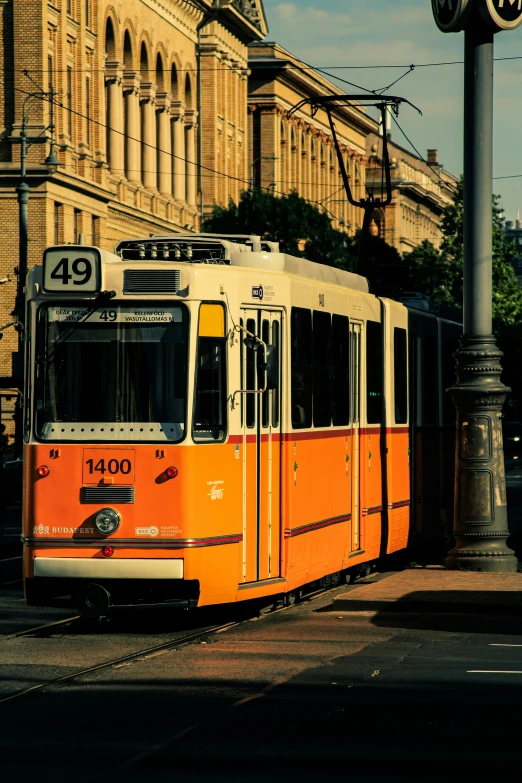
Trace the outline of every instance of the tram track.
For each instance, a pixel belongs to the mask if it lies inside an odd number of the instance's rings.
[[[119,667],[128,663],[137,662],[141,659],[145,659],[157,653],[174,648],[185,646],[190,643],[210,634],[220,632],[239,625],[244,621],[230,622],[219,625],[207,627],[196,632],[131,653],[81,669],[60,677],[50,679],[12,693],[0,699],[0,705],[53,686],[60,685],[91,673],[106,669]],[[37,629],[31,629],[14,635],[9,638],[24,636],[55,625],[63,625],[77,618],[67,618],[64,620],[48,624]]]
[[[255,619],[260,619],[271,616],[280,612],[296,608],[304,603],[312,601],[338,588],[338,584],[331,587],[320,589],[311,592],[295,605],[277,607],[258,615],[254,614],[248,617],[208,626],[164,642],[157,644],[83,668],[62,676],[48,679],[44,681],[19,690],[0,698],[0,705],[43,690],[47,688],[64,684],[92,673],[112,668],[119,668],[148,658],[171,649],[183,647],[212,634],[221,633]],[[80,614],[43,624],[14,633],[0,639],[0,644],[16,639],[48,633],[54,629],[61,629],[73,623],[81,620]]]

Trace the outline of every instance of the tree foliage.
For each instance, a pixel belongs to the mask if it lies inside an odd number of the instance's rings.
[[[344,232],[334,229],[329,216],[302,198],[295,192],[278,197],[266,190],[254,189],[242,193],[238,205],[231,200],[228,207],[214,206],[212,215],[204,222],[203,230],[214,233],[246,233],[258,235],[267,240],[279,242],[282,252],[310,259],[325,264],[348,270],[353,270],[356,249],[353,240]]]
[[[411,290],[429,295],[434,302],[462,308],[463,294],[463,183],[462,178],[458,185],[455,201],[446,208],[442,217],[443,240],[439,251],[426,241],[404,257],[405,275]],[[503,381],[513,389],[513,395],[509,403],[512,409],[518,406],[517,400],[522,399],[522,385],[518,369],[522,361],[522,289],[515,275],[511,260],[516,254],[515,246],[504,244],[503,212],[499,206],[499,197],[494,195],[492,212],[493,246],[493,327],[499,346],[504,353],[503,368]]]
[[[443,237],[440,251],[427,241],[405,256],[406,278],[412,290],[429,295],[434,302],[462,308],[463,294],[463,183],[462,178],[457,187],[455,201],[444,209],[441,226]],[[516,278],[511,261],[515,253],[514,245],[504,245],[503,213],[499,205],[499,196],[493,196],[493,314],[495,330],[499,333],[504,333],[507,328],[515,327],[521,320],[522,312],[522,290]]]

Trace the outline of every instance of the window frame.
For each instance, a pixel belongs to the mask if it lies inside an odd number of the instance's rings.
[[[160,446],[173,445],[179,445],[187,439],[189,430],[189,391],[191,326],[192,316],[190,308],[182,302],[174,303],[170,300],[161,300],[153,304],[158,307],[166,307],[179,306],[185,312],[187,341],[186,348],[186,356],[187,376],[185,384],[185,411],[183,435],[180,440],[173,442],[162,440],[133,441],[129,440],[103,440],[99,439],[71,440],[66,438],[52,441],[40,438],[37,432],[36,402],[37,396],[37,386],[36,379],[32,386],[31,417],[32,421],[30,438],[46,445],[69,444],[77,444],[88,441],[95,444],[112,445],[121,443],[125,445],[136,443],[147,445],[156,445]],[[38,303],[34,319],[35,336],[32,342],[31,357],[31,365],[36,366],[36,358],[39,353],[41,344],[40,331],[41,311],[46,308],[60,306],[78,307],[84,304],[88,306],[88,302],[80,299],[73,299],[61,300],[51,299],[47,301]],[[148,300],[135,300],[124,301],[120,299],[115,299],[112,306],[131,307],[149,307]]]
[[[312,385],[313,375],[312,369],[313,355],[313,326],[312,309],[292,306],[290,317],[290,390],[291,416],[291,425],[293,430],[313,429],[313,389]],[[309,387],[310,391],[308,402],[310,407],[306,412],[306,417],[302,423],[296,423],[294,417],[294,373],[299,369],[294,363],[294,318],[298,313],[305,313],[309,316],[308,320],[309,326],[310,348],[312,355],[312,362],[308,362],[308,373],[305,369],[303,384],[303,388]]]
[[[227,441],[229,435],[230,421],[228,406],[229,392],[229,374],[228,370],[229,364],[227,332],[227,308],[220,302],[213,300],[201,300],[199,304],[197,322],[197,331],[194,358],[194,390],[191,417],[191,434],[193,442],[197,445],[222,444]],[[198,430],[195,423],[198,397],[199,377],[200,369],[199,364],[201,340],[212,342],[219,342],[223,345],[224,367],[222,370],[224,381],[224,400],[223,407],[224,419],[223,434],[218,438],[199,438],[196,433],[210,430]],[[224,337],[199,337],[199,329],[201,314],[201,307],[206,304],[222,306],[224,316]],[[190,352],[188,366],[189,370],[188,375],[190,375]],[[209,429],[219,429],[217,427]]]
[[[393,331],[393,379],[394,401],[393,420],[395,425],[408,425],[409,419],[408,376],[408,333],[406,327],[394,326]],[[403,415],[398,418],[398,402],[400,401],[404,408],[400,411]],[[399,377],[399,370],[403,370],[403,377]],[[399,339],[403,341],[403,345],[399,345]],[[402,354],[399,357],[399,348]],[[402,361],[399,365],[399,359]]]
[[[365,359],[366,403],[365,420],[368,425],[383,426],[384,411],[383,407],[384,389],[383,343],[383,337],[384,329],[382,321],[374,321],[372,318],[365,321],[366,328],[365,343],[366,354]],[[371,403],[370,398],[369,376],[370,346],[370,332],[373,331],[374,326],[378,327],[379,341],[378,350],[379,366],[376,372],[380,378],[380,412],[378,420],[374,416],[370,421],[369,414],[374,407]]]

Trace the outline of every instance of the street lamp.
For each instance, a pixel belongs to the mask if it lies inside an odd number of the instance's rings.
[[[32,144],[47,143],[47,136],[28,137],[27,128],[30,106],[30,102],[36,99],[49,101],[50,107],[50,120],[46,130],[50,131],[50,152],[44,162],[51,176],[56,172],[60,163],[55,151],[55,144],[54,101],[57,93],[52,87],[49,92],[40,91],[29,94],[24,101],[22,109],[22,118],[20,136],[10,140],[21,145],[20,158],[20,182],[16,189],[19,207],[19,256],[17,292],[14,313],[19,324],[23,321],[24,311],[24,288],[28,265],[28,206],[30,190],[27,180],[27,153]]]
[[[51,175],[55,173],[60,163],[55,151],[54,99],[57,95],[53,87],[49,92],[39,91],[31,93],[25,98],[22,109],[22,118],[20,136],[11,138],[12,143],[20,143],[20,182],[16,189],[19,207],[19,255],[17,289],[14,310],[13,314],[16,320],[6,326],[14,326],[18,333],[18,349],[16,355],[16,360],[13,364],[13,385],[22,390],[24,325],[23,326],[25,304],[24,299],[24,288],[28,267],[28,206],[30,190],[27,180],[27,153],[32,144],[47,143],[47,135],[28,138],[27,129],[30,102],[36,100],[47,100],[50,104],[50,122],[46,129],[50,131],[50,151],[45,161],[48,171]],[[17,453],[21,452],[22,438],[22,416],[19,398],[15,416],[15,448]]]
[[[493,41],[495,32],[517,28],[522,22],[521,2],[498,0],[432,0],[433,13],[439,29],[445,33],[465,31],[464,104],[464,319],[463,335],[457,354],[457,381],[450,390],[457,412],[454,533],[455,545],[445,562],[448,569],[504,573],[516,571],[517,559],[506,543],[509,533],[508,529],[501,418],[502,407],[509,389],[500,381],[502,353],[498,350],[492,330],[492,186],[493,144]]]

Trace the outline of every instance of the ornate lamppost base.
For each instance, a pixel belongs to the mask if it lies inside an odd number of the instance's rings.
[[[457,383],[449,390],[457,409],[454,535],[456,544],[446,559],[447,569],[501,573],[511,573],[517,570],[517,559],[506,543],[509,533],[508,528],[501,417],[502,407],[509,389],[500,380],[502,354],[497,347],[493,335],[485,336],[464,336],[457,352]]]
[[[517,571],[518,561],[513,551],[507,547],[506,542],[509,534],[500,534],[497,540],[493,540],[493,533],[488,533],[488,542],[474,537],[457,536],[457,546],[448,554],[445,562],[446,568],[450,570],[473,571],[491,573],[512,573]]]

